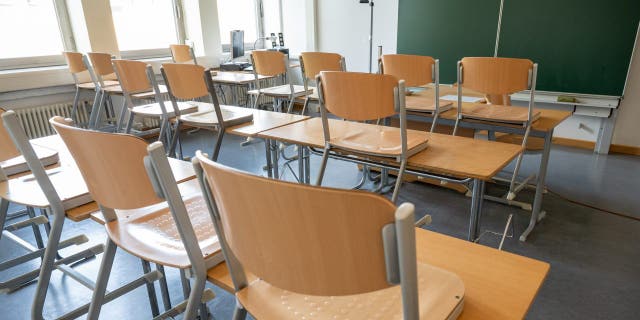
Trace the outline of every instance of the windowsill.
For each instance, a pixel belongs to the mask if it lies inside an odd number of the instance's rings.
[[[73,84],[73,78],[69,73],[66,65],[56,65],[58,66],[36,67],[29,68],[9,69],[0,71],[0,93],[57,86]],[[147,62],[153,66],[156,73],[159,73],[159,68],[162,63],[171,62],[171,57],[160,57],[158,58],[137,59],[141,61]]]

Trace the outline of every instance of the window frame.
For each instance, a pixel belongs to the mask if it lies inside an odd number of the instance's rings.
[[[61,53],[56,55],[34,56],[29,56],[10,58],[0,58],[0,71],[7,70],[33,68],[48,67],[64,65],[66,63]],[[76,48],[71,25],[65,0],[51,0],[53,5],[64,51],[75,51]]]
[[[264,11],[263,0],[254,0],[256,11],[256,20],[257,34],[259,38],[263,38],[266,36],[264,31],[265,27]],[[258,41],[258,39],[252,42],[245,42],[244,47],[245,51],[249,51],[259,49],[264,49],[267,47],[266,43],[262,46],[255,46],[253,45],[267,40]],[[231,53],[231,43],[221,43],[223,53]],[[282,1],[278,1],[278,7],[280,28],[282,29]],[[220,12],[217,13],[220,14]],[[282,32],[282,30],[279,31]]]

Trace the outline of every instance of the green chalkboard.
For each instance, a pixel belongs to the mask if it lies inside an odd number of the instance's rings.
[[[494,52],[500,1],[496,0],[399,0],[398,31],[397,49],[398,53],[428,55],[440,60],[440,82],[445,83],[454,83],[456,79],[456,62],[466,56],[493,56]]]
[[[498,52],[499,56],[516,57],[526,57],[539,64],[537,90],[618,96],[622,95],[636,36],[640,14],[640,0],[629,0],[505,0],[504,5],[502,27]]]
[[[640,17],[640,0],[504,0],[498,55],[506,57],[521,57],[528,58],[539,64],[537,89],[544,91],[622,96]],[[399,0],[398,33],[398,53],[429,55],[441,60],[441,82],[450,83],[455,81],[455,62],[465,56],[494,56],[500,0]]]

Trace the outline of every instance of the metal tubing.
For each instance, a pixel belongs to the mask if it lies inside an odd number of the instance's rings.
[[[146,286],[147,292],[152,313],[154,317],[158,316],[160,314],[159,309],[158,302],[155,290],[155,286],[154,283],[147,283]],[[144,274],[147,274],[151,272],[150,262],[140,258],[143,269]]]
[[[162,274],[162,277],[159,282],[162,297],[164,310],[166,311],[171,309],[172,307],[170,298],[170,294],[168,289],[168,285],[166,279],[166,274],[163,266],[159,264],[156,264],[156,270]]]
[[[540,217],[542,217],[541,208],[543,197],[546,175],[550,153],[552,139],[553,133],[553,129],[547,132],[545,137],[544,148],[542,156],[538,173],[538,179],[536,188],[536,192],[534,197],[533,206],[529,225],[519,238],[520,242],[521,241],[525,242],[528,236],[533,230]]]

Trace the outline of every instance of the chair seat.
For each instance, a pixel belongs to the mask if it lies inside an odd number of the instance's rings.
[[[279,97],[287,97],[291,95],[291,88],[288,84],[279,86],[264,88],[259,90],[257,89],[248,91],[248,94],[253,95],[258,95],[258,92],[268,96]],[[313,93],[314,91],[312,88],[305,90],[304,86],[298,85],[293,85],[293,95],[298,96],[305,96]]]
[[[401,140],[401,132],[399,128],[369,124],[350,122],[345,123],[347,127],[339,136],[331,136],[330,144],[339,148],[361,153],[379,156],[394,157],[398,157],[402,155]],[[407,146],[408,156],[412,155],[426,148],[429,135],[427,132],[412,130],[407,130]]]
[[[148,207],[134,210],[117,210],[118,220],[107,223],[106,228],[109,237],[121,248],[135,256],[151,262],[177,268],[188,268],[191,264],[166,202]],[[205,259],[209,259],[220,252],[220,245],[205,202],[200,193],[184,199],[184,201]]]
[[[163,115],[159,103],[153,103],[144,105],[136,106],[131,109],[131,112],[139,115],[150,116],[158,116]],[[180,114],[186,114],[193,113],[198,111],[198,106],[196,105],[183,102],[179,102],[177,103]],[[164,104],[169,118],[170,117],[175,117],[175,112],[171,101],[165,101]]]
[[[239,300],[249,313],[259,319],[403,319],[401,291],[399,286],[364,294],[344,296],[311,296],[289,292],[275,287],[261,280],[256,280],[240,291],[236,295]],[[418,280],[420,319],[456,319],[462,310],[465,291],[464,285],[460,278],[449,272],[429,265],[418,263]]]
[[[481,104],[475,104],[467,108],[463,109],[462,113],[463,117],[479,120],[512,124],[520,124],[525,123],[528,119],[528,108],[524,107],[516,107],[499,105]],[[540,115],[540,110],[533,110],[532,121],[534,121],[538,119]]]
[[[155,94],[154,91],[147,91],[149,92],[144,92],[133,94],[130,96],[133,98],[140,99],[144,99],[155,98]],[[164,85],[159,85],[158,88],[161,94],[167,93],[168,91],[167,87]]]
[[[83,89],[95,89],[96,85],[92,82],[84,82],[86,83],[81,83],[76,86]],[[118,86],[119,84],[119,82],[118,81],[108,80],[106,81],[104,81],[104,83],[106,87],[113,86]]]
[[[500,142],[513,144],[520,145],[522,144],[523,137],[522,135],[501,133],[495,133],[495,140]],[[540,151],[544,149],[544,139],[542,138],[529,136],[527,139],[527,143],[525,147],[526,151]]]
[[[209,103],[203,103],[197,103],[200,111],[193,113],[179,116],[180,122],[189,125],[197,127],[204,127],[208,128],[215,127],[219,125],[217,116],[213,105]],[[227,126],[232,126],[238,124],[252,121],[253,117],[253,110],[234,106],[220,105],[223,120]]]

